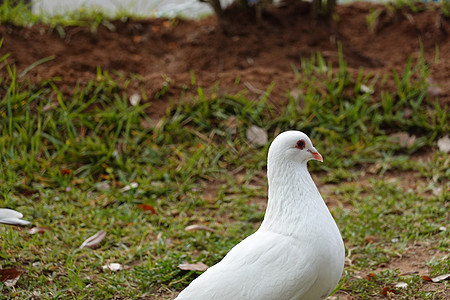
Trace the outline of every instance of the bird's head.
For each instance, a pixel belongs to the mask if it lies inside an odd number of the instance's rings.
[[[316,160],[323,162],[323,159],[320,153],[313,146],[311,141],[307,135],[302,132],[298,131],[285,131],[277,136],[272,143],[269,149],[269,160],[291,160],[296,162],[305,163],[311,159]]]

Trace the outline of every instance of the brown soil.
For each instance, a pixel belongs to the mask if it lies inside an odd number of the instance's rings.
[[[408,9],[392,13],[383,6],[365,3],[356,3],[337,6],[338,18],[334,22],[314,21],[309,16],[309,3],[297,1],[290,5],[265,11],[262,22],[255,21],[254,12],[242,13],[232,8],[227,12],[232,21],[227,33],[221,30],[213,16],[199,21],[155,19],[143,20],[114,21],[114,31],[100,25],[96,32],[87,27],[65,27],[63,36],[54,28],[43,25],[21,28],[6,24],[0,25],[0,35],[4,40],[0,55],[10,53],[9,64],[15,63],[19,73],[37,61],[50,56],[55,58],[32,69],[26,76],[32,83],[55,77],[62,78],[57,84],[63,92],[70,93],[76,83],[83,85],[96,78],[97,66],[111,73],[118,71],[124,75],[139,74],[144,81],[129,88],[130,94],[141,89],[152,99],[166,82],[170,83],[169,93],[154,100],[148,114],[153,118],[159,118],[168,106],[169,100],[179,101],[184,95],[197,92],[191,83],[191,70],[195,75],[198,84],[210,92],[217,85],[216,93],[231,93],[246,90],[249,98],[258,99],[271,83],[276,84],[269,100],[275,103],[286,101],[286,92],[296,89],[297,81],[291,66],[300,66],[301,60],[320,50],[324,57],[336,64],[338,60],[337,42],[341,41],[345,58],[351,71],[356,72],[362,66],[367,73],[386,75],[392,80],[392,70],[402,71],[409,57],[418,58],[421,40],[430,71],[429,80],[434,88],[431,92],[441,103],[450,104],[450,19],[444,17],[438,6],[428,5],[424,11],[414,14]],[[377,24],[370,35],[366,18],[370,12],[380,10]],[[8,78],[6,68],[0,65],[0,76]],[[394,89],[394,82],[388,79],[385,89]],[[434,62],[436,46],[439,50],[439,63]]]

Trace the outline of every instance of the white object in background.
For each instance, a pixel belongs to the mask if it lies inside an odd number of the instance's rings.
[[[169,17],[181,16],[189,18],[197,18],[201,16],[213,13],[211,7],[206,3],[195,0],[67,0],[63,1],[59,0],[35,0],[33,3],[33,12],[38,14],[43,13],[51,15],[66,14],[67,12],[74,11],[82,7],[89,9],[97,8],[106,14],[112,16],[119,12],[125,12],[130,15],[154,17]],[[222,6],[225,7],[233,2],[233,0],[221,0]]]

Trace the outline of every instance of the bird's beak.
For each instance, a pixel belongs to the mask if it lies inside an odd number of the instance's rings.
[[[314,148],[306,150],[311,153],[313,157],[313,159],[317,160],[318,161],[323,162],[323,159],[320,153]]]

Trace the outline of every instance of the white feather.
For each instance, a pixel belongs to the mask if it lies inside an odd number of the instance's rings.
[[[30,222],[20,219],[23,217],[22,213],[16,211],[11,209],[1,208],[0,209],[0,223],[4,224],[13,225],[26,225],[30,224]]]

